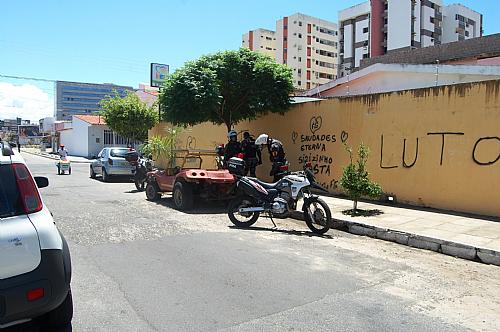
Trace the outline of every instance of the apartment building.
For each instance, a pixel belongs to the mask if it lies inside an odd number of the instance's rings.
[[[443,8],[443,29],[442,42],[445,43],[457,41],[460,41],[471,38],[481,37],[483,32],[482,22],[483,20],[482,14],[460,4],[453,4]]]
[[[395,50],[422,48],[459,40],[466,38],[478,37],[482,35],[482,18],[480,14],[462,5],[451,5],[443,8],[443,0],[370,0],[339,12],[340,40],[340,59],[339,76],[344,76],[358,68],[362,59],[383,55]]]
[[[84,114],[97,114],[100,110],[100,102],[105,96],[112,95],[115,91],[122,97],[126,95],[126,91],[133,91],[133,88],[128,86],[120,86],[112,84],[99,84],[61,81],[57,81],[55,89],[56,90],[55,107],[55,116],[57,120],[71,120],[73,115]]]
[[[339,12],[340,42],[340,54],[341,64],[339,67],[339,76],[345,76],[352,68],[359,67],[361,60],[370,56],[370,15],[371,11],[370,2],[365,2],[346,9]]]
[[[337,24],[325,20],[298,13],[285,17],[276,22],[276,59],[278,63],[287,64],[293,71],[293,76],[294,86],[299,90],[309,89],[337,78],[338,64],[338,29]]]
[[[247,48],[251,50],[260,52],[274,58],[276,57],[276,35],[275,31],[259,28],[260,29],[251,30],[242,36],[242,47]]]

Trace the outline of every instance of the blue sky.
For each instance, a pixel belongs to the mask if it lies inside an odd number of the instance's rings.
[[[149,80],[149,62],[169,63],[171,70],[182,65],[185,61],[194,59],[203,54],[226,49],[235,49],[241,46],[241,36],[245,31],[260,27],[274,29],[276,20],[281,17],[299,12],[336,22],[338,10],[362,2],[350,0],[255,0],[251,1],[225,0],[172,0],[168,1],[84,0],[18,0],[0,2],[0,75],[10,75],[36,77],[52,79],[102,83],[106,82],[135,86]],[[462,3],[484,14],[484,28],[486,34],[500,32],[500,22],[497,17],[500,12],[500,2],[495,0],[463,0]],[[35,84],[51,96],[53,90],[50,84]],[[17,80],[8,80],[0,77],[0,82],[21,83]],[[0,119],[4,111],[0,108]]]

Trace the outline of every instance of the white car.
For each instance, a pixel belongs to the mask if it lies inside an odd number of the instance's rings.
[[[6,143],[0,141],[0,329],[32,320],[38,320],[42,326],[53,327],[67,326],[71,321],[73,314],[72,296],[70,287],[71,275],[71,262],[69,250],[65,239],[57,229],[51,214],[42,201],[38,188],[48,187],[48,179],[44,177],[33,177],[26,165],[24,159]]]

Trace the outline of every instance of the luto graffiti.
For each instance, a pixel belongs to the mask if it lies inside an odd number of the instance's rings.
[[[478,165],[483,166],[489,166],[497,163],[500,159],[500,137],[496,136],[485,136],[477,139],[472,148],[472,161]],[[413,168],[417,163],[419,155],[419,138],[415,139],[414,144],[410,144],[410,140],[403,138],[402,149],[401,166],[405,168]],[[426,136],[437,136],[441,138],[440,160],[439,165],[442,166],[447,154],[447,138],[464,136],[466,134],[462,132],[429,132]],[[382,133],[380,143],[380,168],[385,169],[390,169],[397,168],[401,165],[393,164],[388,164],[384,162],[384,156],[387,152],[384,148],[384,136]],[[496,143],[497,149],[490,149],[488,153],[479,154],[480,149],[487,144],[491,145]],[[413,145],[415,153],[411,154],[406,150],[410,150],[410,145]],[[489,153],[489,157],[485,155]]]

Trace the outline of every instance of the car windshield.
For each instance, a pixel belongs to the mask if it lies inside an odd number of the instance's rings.
[[[110,153],[111,158],[112,157],[116,157],[125,158],[130,150],[128,148],[124,148],[122,149],[112,149]]]
[[[13,169],[12,169],[11,165],[0,165],[0,218],[8,217],[18,215],[23,213],[20,196],[17,185]]]

